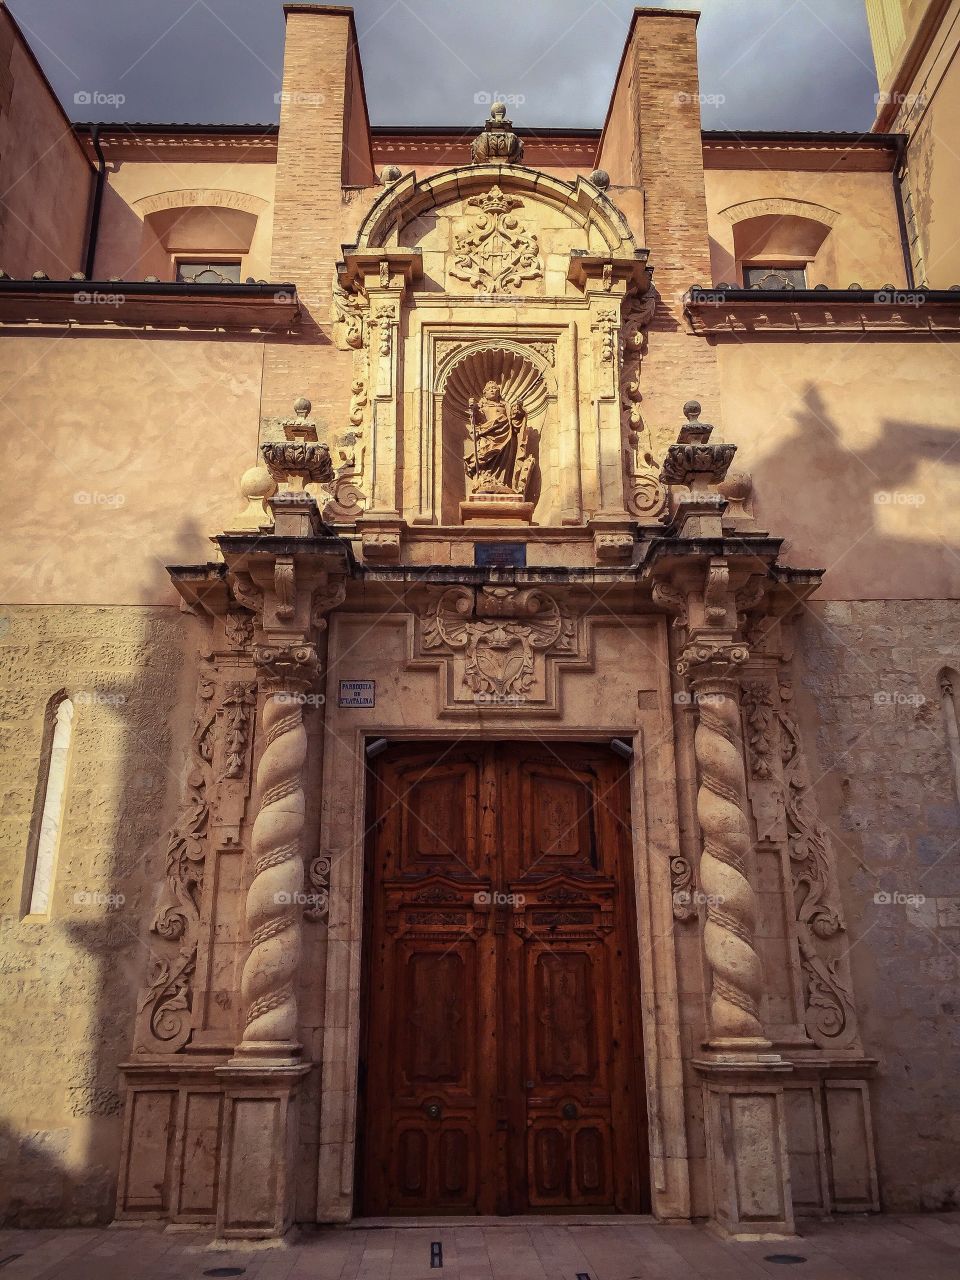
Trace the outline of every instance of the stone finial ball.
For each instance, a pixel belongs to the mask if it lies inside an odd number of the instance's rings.
[[[391,184],[397,182],[402,176],[402,171],[398,165],[387,165],[382,171],[381,176],[383,184]]]
[[[308,398],[301,396],[295,402],[293,408],[298,417],[306,418],[310,414],[312,407],[312,403]]]
[[[608,172],[602,169],[596,169],[590,175],[589,179],[592,184],[600,190],[606,190],[610,184],[610,176]]]
[[[684,414],[688,421],[698,419],[702,409],[701,403],[696,400],[690,400],[684,404],[683,409]]]
[[[717,487],[722,496],[734,501],[745,502],[751,495],[753,491],[753,484],[751,475],[744,472],[734,472],[728,474],[725,478]]]
[[[247,469],[240,478],[240,490],[243,497],[250,501],[270,497],[276,493],[278,486],[265,465],[261,464]]]
[[[492,104],[491,111],[491,118],[498,120],[503,120],[506,116],[507,106],[502,100],[497,100]]]

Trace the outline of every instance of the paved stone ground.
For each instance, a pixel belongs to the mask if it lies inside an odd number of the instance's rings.
[[[296,1243],[266,1248],[209,1248],[209,1235],[178,1231],[138,1230],[0,1231],[0,1272],[3,1280],[197,1280],[217,1268],[242,1268],[244,1280],[487,1280],[661,1280],[765,1280],[780,1276],[812,1280],[956,1280],[960,1275],[960,1213],[917,1216],[889,1215],[801,1225],[801,1237],[790,1242],[739,1244],[723,1243],[702,1227],[664,1227],[652,1223],[555,1225],[542,1219],[493,1225],[436,1226],[412,1229],[322,1229],[302,1235]],[[430,1269],[430,1243],[439,1239],[443,1246],[443,1270]],[[803,1262],[783,1264],[770,1260],[779,1253],[802,1257]]]

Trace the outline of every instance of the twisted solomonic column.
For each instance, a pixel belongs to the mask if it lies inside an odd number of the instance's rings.
[[[704,948],[712,974],[710,1005],[711,1048],[751,1050],[770,1048],[759,1017],[764,975],[755,943],[757,899],[748,875],[747,860],[751,842],[739,709],[739,684],[729,673],[748,656],[745,646],[734,645],[702,655],[686,655],[679,665],[682,674],[689,672],[698,710],[695,750],[700,780],[697,798],[697,811],[703,842],[699,879],[706,901]]]
[[[307,751],[307,737],[303,722],[304,690],[310,687],[318,669],[314,646],[305,644],[285,649],[258,648],[254,661],[266,674],[267,697],[261,714],[260,729],[264,743],[256,778],[257,812],[250,838],[254,869],[246,900],[246,920],[250,946],[240,984],[246,1019],[237,1053],[265,1056],[295,1056],[299,1049],[296,1039],[298,1019],[296,984],[302,945],[302,909],[304,885],[303,838],[305,806],[303,774]]]

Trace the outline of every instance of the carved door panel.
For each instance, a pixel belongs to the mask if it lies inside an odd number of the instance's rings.
[[[511,1093],[511,1200],[517,1211],[555,1209],[636,1212],[646,1207],[646,1135],[639,1127],[644,1108],[636,1089],[643,1074],[633,1028],[639,1021],[638,1003],[629,1001],[637,986],[631,925],[633,916],[624,767],[606,751],[553,746],[511,749],[504,763],[503,809],[519,816],[514,838],[504,840],[503,876],[508,900],[515,903],[507,936],[505,1004],[512,1016],[507,1074],[522,1086]]]
[[[629,941],[630,876],[624,882],[627,819],[621,765],[598,750],[490,745],[483,748],[436,746],[381,763],[373,788],[376,820],[368,880],[371,951],[367,970],[361,1170],[364,1213],[444,1212],[510,1213],[575,1208],[632,1212],[645,1208],[646,1152],[636,1092],[639,1062],[624,1001],[636,987]]]
[[[484,752],[439,748],[382,766],[375,781],[375,829],[371,886],[372,961],[367,979],[366,1114],[363,1166],[365,1211],[370,1213],[431,1211],[495,1212],[491,1188],[481,1184],[481,1172],[494,1168],[491,1043],[495,1043],[495,946],[487,926],[491,883],[488,864],[491,842],[483,837],[479,791],[483,781]]]

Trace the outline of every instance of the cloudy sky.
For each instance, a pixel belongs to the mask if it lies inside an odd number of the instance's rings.
[[[633,5],[629,0],[354,0],[370,112],[373,124],[476,124],[486,114],[477,97],[485,93],[507,97],[518,125],[599,127],[603,120]],[[266,122],[276,120],[282,61],[283,21],[281,0],[6,0],[72,118],[162,122]],[[699,44],[704,127],[725,129],[868,129],[875,112],[876,82],[862,0],[667,0],[660,7],[700,8]]]

